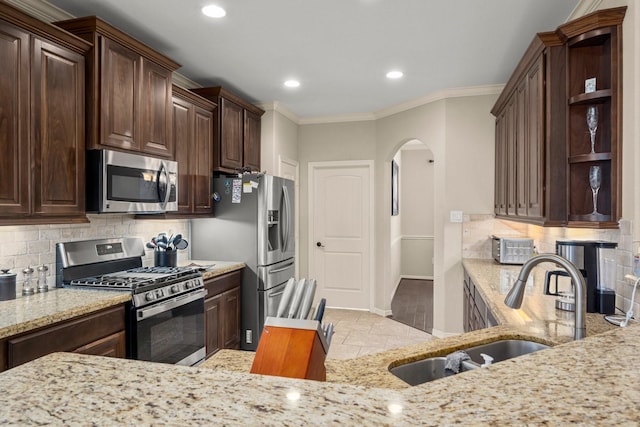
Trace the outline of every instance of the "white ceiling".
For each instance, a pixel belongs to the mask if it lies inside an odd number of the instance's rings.
[[[185,0],[48,0],[54,5],[76,16],[96,15],[182,64],[178,72],[203,86],[223,85],[255,103],[279,102],[301,119],[370,113],[448,89],[505,83],[536,32],[553,30],[569,16],[580,0]],[[221,20],[209,19],[200,13],[201,7],[212,2],[226,8],[227,16]],[[385,79],[385,73],[392,69],[401,69],[406,75],[396,82]],[[301,86],[295,89],[284,88],[283,81],[290,78],[299,79]]]

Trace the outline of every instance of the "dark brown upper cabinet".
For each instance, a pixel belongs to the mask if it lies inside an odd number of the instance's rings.
[[[210,87],[206,88],[191,89],[196,93],[216,103],[218,107],[214,123],[214,156],[213,171],[236,173],[240,170],[245,169],[260,171],[260,120],[265,111],[247,102],[231,92],[221,87]]]
[[[626,7],[598,11],[562,25],[555,32],[537,33],[491,111],[496,118],[495,135],[495,191],[494,212],[497,217],[547,226],[562,226],[604,228],[615,228],[621,215],[620,197],[621,191],[620,149],[621,145],[621,27]],[[590,135],[586,118],[587,108],[595,106],[598,112],[595,153],[591,153]],[[586,80],[596,78],[597,86],[594,92],[585,93]],[[590,185],[590,173],[594,169],[600,176],[600,182]]]
[[[109,148],[137,152],[173,159],[175,155],[172,134],[172,72],[180,67],[176,62],[140,42],[95,16],[90,16],[55,23],[60,27],[92,43],[94,47],[87,56],[87,100],[86,104],[87,132],[86,146],[90,149]]]
[[[179,175],[178,208],[177,213],[168,213],[166,217],[179,216],[186,216],[190,217],[202,215],[207,216],[212,216],[211,191],[211,185],[213,158],[213,137],[215,104],[190,91],[174,85],[173,90],[173,136]]]
[[[44,23],[21,12],[4,2],[0,2],[0,102],[0,212],[0,224],[65,223],[88,221],[85,215],[84,152],[85,53],[90,49],[90,44],[54,26]]]

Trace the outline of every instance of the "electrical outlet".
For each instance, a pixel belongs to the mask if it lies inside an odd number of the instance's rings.
[[[462,223],[463,221],[463,211],[457,211],[452,210],[451,212],[450,210],[450,222],[453,223]]]
[[[245,333],[245,341],[247,344],[251,344],[252,342],[252,330],[246,330]]]

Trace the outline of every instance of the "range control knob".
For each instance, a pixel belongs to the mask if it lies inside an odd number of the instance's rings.
[[[145,300],[148,301],[152,301],[156,299],[155,294],[152,292],[147,292],[145,295]]]
[[[174,294],[179,292],[180,290],[180,286],[177,284],[175,284],[171,286],[171,293]]]
[[[185,287],[188,289],[190,289],[194,287],[194,285],[193,280],[189,280],[185,282]]]

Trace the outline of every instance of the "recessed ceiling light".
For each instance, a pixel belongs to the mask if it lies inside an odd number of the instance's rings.
[[[403,72],[395,70],[393,71],[389,71],[386,75],[387,78],[392,79],[398,79],[402,77],[403,77]]]
[[[284,82],[284,84],[285,86],[291,88],[295,88],[300,86],[300,82],[296,80],[288,80]]]
[[[202,13],[207,16],[209,17],[216,18],[221,18],[225,16],[226,15],[226,11],[222,8],[218,6],[214,5],[207,5],[202,8]]]

